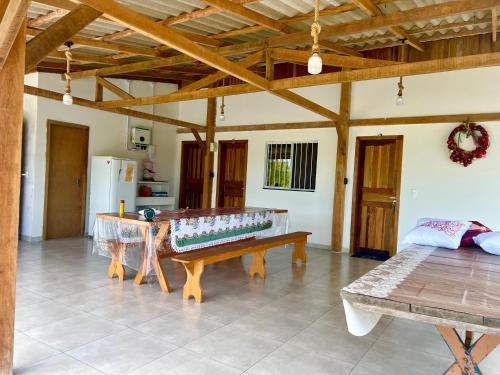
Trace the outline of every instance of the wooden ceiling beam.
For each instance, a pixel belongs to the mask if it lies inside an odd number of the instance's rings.
[[[399,64],[381,67],[354,70],[303,76],[270,81],[270,90],[278,90],[357,81],[416,75],[491,66],[500,66],[500,52],[489,53],[467,56]],[[212,97],[236,95],[263,91],[248,84],[237,84],[239,85],[226,86],[210,89],[137,98],[133,100],[125,100],[107,101],[100,104],[101,108],[106,108],[147,105],[189,100],[204,99]]]
[[[455,1],[421,8],[416,8],[410,11],[396,13],[385,16],[379,16],[364,20],[337,25],[327,26],[323,26],[320,37],[343,36],[383,28],[387,28],[387,26],[419,21],[424,21],[435,18],[440,18],[443,14],[452,15],[479,10],[490,9],[494,6],[500,5],[500,0],[476,0],[472,2],[464,0]],[[231,55],[252,52],[256,50],[261,49],[267,44],[271,47],[279,47],[284,45],[301,43],[309,41],[311,37],[308,31],[272,37],[264,40],[243,43],[236,45],[227,46],[214,49],[215,52],[225,55]],[[115,68],[118,70],[109,70],[109,68],[103,68],[107,70],[92,70],[78,74],[74,79],[97,75],[109,75],[141,70],[154,69],[158,67],[192,62],[194,60],[187,56],[178,55],[173,57],[154,60],[145,62],[125,64]]]
[[[99,17],[102,13],[91,7],[84,5],[80,5],[55,23],[50,26],[43,32],[39,34],[27,43],[26,50],[26,73],[30,72],[35,69],[37,64],[43,60],[46,56],[72,37],[87,25]]]
[[[497,37],[497,33],[498,25],[497,20],[498,22],[497,10],[496,8],[492,8],[491,13],[491,19],[492,41],[494,43],[496,43]]]
[[[108,76],[118,74],[160,68],[174,65],[190,63],[197,60],[195,58],[182,54],[174,55],[174,56],[147,61],[125,64],[115,67],[94,69],[82,72],[72,77],[74,80],[98,75],[102,76],[106,75]],[[254,42],[248,42],[241,45],[234,45],[222,47],[213,50],[211,51],[217,53],[223,56],[228,56],[235,55],[262,50],[265,46],[264,41],[258,41]]]
[[[336,128],[336,122],[329,120],[327,121],[298,122],[284,123],[256,124],[254,125],[233,125],[219,126],[215,128],[215,133],[226,132],[258,131],[281,130],[296,130],[300,129],[323,128]],[[188,129],[180,128],[176,130],[178,134],[188,133],[192,132]],[[198,131],[203,133],[204,131]]]
[[[392,26],[396,26],[407,23],[413,23],[438,18],[443,18],[443,15],[449,16],[476,11],[491,9],[496,6],[500,6],[500,0],[457,0],[424,7],[415,8],[407,11],[378,16],[354,22],[323,26],[320,36],[320,40],[325,38],[345,36],[381,29],[386,29]],[[311,39],[309,31],[304,31],[291,34],[275,36],[266,40],[270,47],[276,47],[304,43]]]
[[[398,26],[391,26],[387,29],[399,38],[404,40],[410,45],[420,51],[424,51],[424,47],[420,42],[409,35],[405,30]],[[378,7],[370,0],[352,0],[352,2],[367,14],[372,17],[382,15],[382,13]]]
[[[389,66],[321,74],[313,76],[304,76],[272,81],[270,84],[270,90],[294,87],[296,88],[327,84],[377,79],[425,74],[492,66],[500,66],[500,52],[487,53],[465,56],[398,64]]]
[[[198,130],[203,130],[204,126],[188,122],[147,113],[128,109],[126,108],[100,108],[93,101],[77,97],[73,97],[73,104],[85,107],[128,116],[139,118],[152,121],[170,125],[183,127]],[[56,92],[26,85],[24,87],[24,93],[30,95],[38,96],[57,101],[62,102],[63,94]]]
[[[163,20],[156,21],[159,25],[167,26],[189,21],[210,16],[221,12],[219,9],[212,7],[207,7],[207,8],[196,10],[192,12],[184,13],[177,16],[169,17]],[[106,36],[102,39],[104,40],[111,41],[121,39],[135,34],[137,31],[130,29],[126,29]],[[233,0],[238,4],[244,4],[254,2],[258,0]]]
[[[222,41],[215,40],[206,36],[199,34],[193,33],[186,31],[178,31],[185,36],[189,38],[194,42],[209,46],[215,47],[223,45]],[[36,2],[47,5],[62,9],[68,10],[70,11],[76,8],[77,4],[70,1],[64,0],[36,0]],[[110,41],[114,39],[104,37],[102,40],[105,41]]]
[[[131,95],[117,86],[105,79],[98,76],[96,76],[96,84],[107,89],[119,97],[123,99],[135,99],[135,97]]]
[[[87,0],[80,0],[80,2],[97,10],[105,14],[117,22],[127,27],[135,30],[143,35],[173,48],[193,58],[262,89],[267,90],[269,82],[266,79],[228,60],[216,52],[207,49],[193,42],[187,38],[173,30],[169,30],[161,25],[158,24],[120,4],[113,1]]]
[[[349,124],[350,127],[367,126],[401,125],[431,124],[448,123],[453,123],[462,122],[468,120],[472,122],[500,121],[500,113],[469,113],[463,114],[441,115],[419,116],[400,117],[382,118],[352,119]]]
[[[374,67],[394,65],[399,63],[395,61],[365,58],[352,56],[345,56],[336,54],[322,53],[321,55],[324,66],[325,65],[340,67],[357,68],[357,69]],[[271,55],[274,59],[290,62],[307,64],[307,62],[310,56],[310,52],[308,51],[293,50],[281,48],[270,49]]]
[[[281,33],[288,34],[296,32],[297,30],[278,20],[276,20],[232,2],[228,0],[202,0],[206,3],[219,9],[219,10],[227,12],[241,18]],[[359,53],[337,44],[329,41],[322,41],[322,46],[344,54],[351,55],[360,56]]]
[[[226,12],[243,19],[250,21],[254,23],[279,32],[288,33],[295,31],[289,28],[286,24],[271,18],[228,0],[203,0],[203,2],[216,8],[223,12]]]
[[[111,65],[119,65],[119,61],[115,60],[108,56],[95,55],[89,54],[81,54],[76,52],[72,52],[72,63],[83,63]],[[61,60],[66,60],[65,52],[60,51],[52,51],[46,57]]]
[[[55,10],[50,12],[44,15],[41,15],[36,18],[33,19],[28,22],[28,27],[31,28],[37,28],[43,26],[56,20],[66,15],[69,11],[65,9],[57,9]]]
[[[156,71],[147,71],[145,72],[138,72],[126,74],[115,75],[110,78],[118,78],[122,79],[146,81],[170,83],[179,85],[183,81],[191,82],[194,79],[198,79],[195,77],[188,77],[178,74],[168,74]],[[66,69],[66,64],[62,63],[43,61],[37,66],[36,71],[38,72],[42,72],[58,74],[63,74]],[[71,68],[72,74],[85,68],[80,65],[73,64]]]
[[[458,32],[448,32],[443,34],[437,33],[431,36],[423,36],[419,38],[419,41],[423,43],[431,42],[449,39],[461,38],[471,36],[482,35],[492,33],[490,28],[476,28],[472,30],[466,30]],[[358,51],[364,51],[376,49],[387,48],[404,45],[401,41],[392,41],[386,43],[362,46],[357,48]],[[497,27],[497,32],[499,31]]]
[[[475,17],[469,20],[461,22],[453,23],[443,23],[436,25],[432,24],[428,26],[420,28],[413,28],[407,31],[410,35],[416,38],[420,41],[417,35],[425,33],[453,29],[479,25],[490,24],[491,20],[484,18],[480,19]],[[349,40],[343,42],[342,44],[347,46],[351,46],[354,44],[364,43],[369,42],[376,41],[381,39],[394,38],[394,36],[388,32],[381,35],[379,34],[366,37],[362,37]]]
[[[104,13],[109,17],[122,24],[142,34],[174,48],[181,52],[190,56],[254,86],[262,90],[268,90],[269,82],[268,80],[226,59],[220,55],[198,45],[172,30],[168,31],[162,26],[157,24],[119,4],[111,1],[107,2],[103,2],[98,0],[81,0],[79,1],[94,8]],[[337,119],[338,115],[334,112],[315,103],[299,95],[284,89],[279,89],[272,92],[276,96],[296,104],[330,119]],[[104,105],[107,102],[103,102],[98,105]]]
[[[0,24],[0,70],[2,69],[21,27],[26,18],[26,16],[30,1],[24,0],[4,0],[4,4],[7,1],[8,3],[2,16]]]
[[[228,31],[216,34],[211,35],[210,37],[217,39],[229,38],[249,33],[252,33],[264,30],[266,29],[266,26],[256,25]],[[347,3],[340,5],[336,6],[327,8],[320,10],[319,15],[320,19],[322,17],[331,16],[342,13],[352,11],[358,9],[357,6],[351,3]],[[280,19],[279,21],[288,25],[289,24],[305,21],[311,21],[314,17],[314,12],[310,12],[308,13],[299,15],[288,18]],[[397,0],[373,0],[373,4],[382,4],[391,3]]]
[[[218,71],[203,78],[197,81],[191,83],[176,91],[178,93],[187,92],[197,90],[208,86],[213,83],[223,79],[228,76],[226,73]],[[237,63],[244,68],[248,68],[260,62],[264,59],[264,51],[259,51],[249,56],[243,60]]]
[[[141,55],[146,56],[157,57],[161,55],[161,52],[154,48],[132,46],[118,43],[104,42],[101,40],[87,38],[74,36],[71,39],[71,41],[76,44],[72,47],[73,49],[78,48],[79,45],[89,47],[113,51],[131,53],[135,55]],[[36,29],[31,27],[27,29],[27,35],[35,37],[36,36],[43,32],[43,30]]]

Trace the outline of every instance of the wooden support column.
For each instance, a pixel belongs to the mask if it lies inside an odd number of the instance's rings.
[[[332,250],[338,252],[342,251],[342,245],[344,221],[345,191],[345,183],[347,163],[349,132],[350,109],[351,99],[351,82],[342,84],[341,88],[340,109],[340,115],[337,126],[337,131],[338,139],[337,144],[336,163],[335,176],[334,199],[332,227]]]
[[[207,101],[207,113],[206,128],[204,160],[203,185],[203,189],[202,208],[211,208],[213,183],[213,168],[214,164],[213,151],[211,151],[210,144],[214,142],[215,132],[215,127],[217,107],[216,98],[209,98]]]
[[[2,70],[0,70],[0,87],[5,88],[0,90],[0,122],[2,130],[2,137],[0,137],[0,150],[3,155],[2,168],[0,175],[0,224],[1,231],[0,242],[0,375],[12,375],[15,304],[16,263],[17,255],[19,216],[21,152],[21,143],[23,120],[23,102],[25,55],[25,36],[26,22],[23,22],[7,56]],[[4,10],[0,8],[0,19]]]

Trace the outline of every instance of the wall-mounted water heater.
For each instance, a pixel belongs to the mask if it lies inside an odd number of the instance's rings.
[[[136,148],[143,150],[147,150],[151,143],[151,130],[146,128],[134,127],[131,131],[131,141]]]

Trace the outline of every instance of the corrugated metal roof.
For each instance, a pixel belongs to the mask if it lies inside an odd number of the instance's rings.
[[[446,33],[458,33],[468,30],[487,30],[491,22],[490,11],[486,12],[473,12],[455,16],[448,16],[423,22],[410,23],[400,26],[415,37],[433,38]],[[160,20],[208,7],[202,0],[120,0],[121,3],[142,14],[154,20]],[[222,12],[205,17],[191,20],[170,26],[175,29],[206,35],[210,35],[239,29],[254,25],[252,22],[242,19],[227,12]],[[314,0],[261,0],[244,4],[248,8],[277,20],[285,19],[310,13],[314,11]],[[385,43],[399,41],[384,29],[371,32],[351,35],[347,37],[332,38],[331,41],[340,43],[348,47],[360,49],[381,46]],[[384,0],[378,6],[383,15],[446,2],[452,0],[398,0],[391,2]],[[123,30],[124,27],[108,20],[101,18],[88,26],[77,35],[85,37],[98,38]],[[369,17],[361,10],[355,10],[321,17],[320,22],[324,25],[332,25],[352,22]],[[279,33],[267,29],[233,36],[222,40],[229,43],[237,43],[268,38]],[[149,47],[157,47],[158,43],[139,34],[135,34],[119,40],[119,43]],[[34,19],[52,11],[56,8],[38,3],[34,0],[30,6],[28,17]],[[321,9],[327,9],[351,2],[343,0],[321,0],[320,5]],[[299,30],[308,30],[312,21],[312,16],[310,20],[301,20],[288,25],[293,28]],[[85,52],[98,51],[88,47]],[[46,28],[50,24],[46,24],[41,28]],[[425,30],[419,33],[419,29]]]

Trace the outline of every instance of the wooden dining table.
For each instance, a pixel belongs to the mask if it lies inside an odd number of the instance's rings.
[[[455,358],[455,362],[445,373],[450,375],[459,374],[467,375],[480,374],[479,363],[500,344],[500,256],[489,254],[477,247],[466,247],[455,250],[422,246],[416,246],[401,252],[341,290],[348,328],[351,333],[357,336],[365,335],[371,331],[383,314],[429,323],[436,326]],[[473,341],[473,332],[479,333],[479,338]],[[462,330],[467,331],[463,340],[459,333]]]
[[[129,212],[121,216],[116,213],[102,213],[96,215],[96,223],[100,220],[109,224],[129,225],[137,228],[140,237],[131,243],[118,239],[106,240],[111,258],[111,262],[108,268],[108,275],[111,279],[116,274],[122,281],[124,277],[123,256],[129,247],[139,245],[142,249],[142,258],[134,280],[135,284],[140,285],[152,268],[161,288],[164,292],[170,292],[171,288],[164,268],[160,260],[178,254],[170,245],[169,236],[171,232],[171,225],[175,220],[213,217],[243,214],[249,214],[266,211],[270,211],[274,214],[285,214],[289,211],[282,209],[274,209],[254,207],[245,207],[243,208],[188,209],[165,211],[158,213],[152,221],[147,221],[140,213]]]

